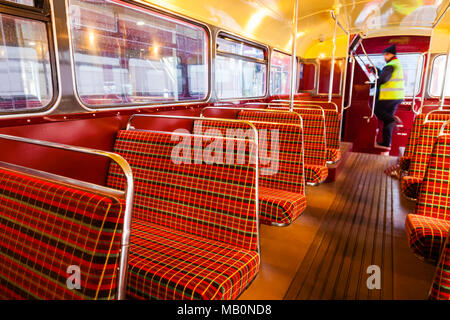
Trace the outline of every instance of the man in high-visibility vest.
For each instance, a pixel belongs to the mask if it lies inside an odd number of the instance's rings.
[[[379,73],[377,101],[375,107],[375,114],[383,123],[383,142],[379,144],[376,143],[375,147],[385,149],[390,149],[393,131],[397,122],[402,122],[395,115],[397,108],[403,101],[405,97],[405,87],[403,69],[401,64],[396,55],[397,54],[395,45],[391,45],[383,51],[386,64],[382,71]]]

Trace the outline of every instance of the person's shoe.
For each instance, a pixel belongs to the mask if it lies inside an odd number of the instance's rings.
[[[376,143],[374,145],[375,148],[387,150],[391,150],[391,148],[392,147],[383,145]]]

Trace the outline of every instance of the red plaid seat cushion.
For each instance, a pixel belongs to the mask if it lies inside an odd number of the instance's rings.
[[[258,220],[256,208],[256,166],[251,157],[256,157],[256,145],[247,141],[244,145],[246,156],[243,162],[209,163],[201,148],[210,147],[211,137],[194,137],[190,134],[141,131],[120,131],[113,149],[130,163],[135,180],[135,197],[130,250],[128,294],[135,298],[199,299],[236,298],[255,275],[259,266],[254,260],[258,261]],[[108,185],[121,186],[126,182],[118,174],[118,167],[113,164],[110,169]],[[237,139],[215,138],[219,155],[230,141],[238,148]]]
[[[136,218],[133,224],[129,261],[128,288],[127,293],[129,298],[142,299],[167,299],[172,300],[189,299],[216,300],[236,299],[250,283],[256,275],[259,269],[259,256],[257,252],[245,250],[201,237],[180,232],[173,229],[149,223]]]
[[[447,239],[441,254],[439,262],[437,267],[435,276],[430,292],[430,299],[435,300],[450,300],[450,237],[447,237]]]
[[[414,214],[408,214],[406,221],[406,231],[410,247],[414,253],[430,261],[437,261],[442,251],[450,226],[450,221]]]
[[[339,149],[327,148],[327,162],[335,163],[336,162],[340,160],[342,155],[341,156],[341,152]]]
[[[316,185],[321,183],[327,179],[328,175],[328,168],[325,166],[321,166],[315,165],[305,164],[305,178],[306,182],[312,185]]]
[[[116,299],[117,279],[117,269],[119,265],[119,254],[123,222],[124,201],[119,198],[96,191],[74,187],[48,179],[21,173],[16,170],[0,168],[0,299]],[[72,265],[80,268],[81,290],[69,289],[66,282],[70,275],[67,270]]]
[[[288,225],[298,218],[305,209],[306,207],[306,199],[305,195],[271,188],[259,187],[259,196],[261,217],[261,221],[265,223],[274,223],[282,225]]]
[[[409,176],[403,176],[401,179],[401,185],[400,183],[402,193],[407,197],[410,199],[417,199],[418,192],[420,187],[421,182],[422,184],[422,179],[417,177]]]
[[[297,198],[303,199],[305,193],[304,184],[304,173],[302,139],[302,127],[298,125],[254,121],[253,124],[259,132],[260,148],[260,164],[259,189],[265,188],[274,190],[272,192],[281,195],[293,193],[297,195]],[[244,124],[229,122],[225,122],[210,120],[203,120],[194,122],[194,133],[206,133],[211,129],[218,129],[223,135],[227,134],[227,129],[234,129],[247,128]],[[295,216],[288,212],[281,214],[274,215],[272,210],[266,211],[267,206],[261,204],[261,191],[260,194],[260,222],[267,224],[286,224],[285,216]],[[279,144],[277,167],[273,168],[272,150],[270,150],[272,143],[272,130],[277,131]],[[301,212],[294,217],[297,217],[304,209],[306,205],[294,200],[293,205],[301,204],[299,208],[292,212]],[[272,206],[280,208],[278,204],[279,200],[278,197]],[[235,129],[234,134],[245,134],[245,131],[236,131]],[[261,134],[264,130],[267,134]],[[275,218],[279,218],[279,220],[272,220]],[[268,197],[266,201],[271,201]],[[285,200],[292,201],[290,198]]]
[[[412,157],[410,156],[404,156],[400,157],[398,162],[399,168],[401,171],[406,172],[409,170],[410,165]]]

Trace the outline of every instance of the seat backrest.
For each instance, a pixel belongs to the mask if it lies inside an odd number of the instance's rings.
[[[305,190],[304,179],[303,137],[302,126],[293,124],[286,124],[266,122],[251,121],[258,131],[259,139],[259,164],[260,168],[259,185],[265,187],[278,189],[303,194]],[[227,129],[232,128],[237,129],[248,128],[241,124],[234,122],[226,122],[210,120],[197,120],[194,124],[194,133],[204,133],[210,129],[215,129],[220,130],[225,136]],[[237,130],[235,134],[244,134],[244,130]]]
[[[325,166],[326,162],[325,126],[322,111],[323,110],[298,109],[294,112],[279,112],[275,111],[271,112],[263,111],[252,111],[244,110],[239,113],[238,119],[252,121],[263,121],[303,125],[304,158],[306,164]]]
[[[412,157],[419,137],[421,125],[423,124],[426,114],[418,114],[414,120],[413,125],[408,138],[407,144],[406,144],[403,156],[406,157]]]
[[[420,187],[416,208],[416,213],[419,214],[446,220],[450,220],[450,135],[444,135],[439,137],[438,137],[431,153],[424,179]]]
[[[123,130],[118,133],[114,150],[128,161],[133,171],[135,191],[133,218],[197,236],[221,242],[228,245],[248,250],[258,250],[258,224],[256,186],[257,173],[254,158],[256,154],[256,144],[247,141],[246,161],[229,163],[223,156],[222,164],[218,158],[207,160],[207,155],[224,156],[226,147],[232,142],[234,148],[240,147],[236,139],[216,138],[213,145],[210,138],[198,137],[188,134],[130,130]],[[122,188],[125,183],[117,164],[111,164],[108,177],[108,185],[115,188]],[[213,152],[207,154],[207,146],[214,146]]]
[[[115,299],[116,295],[120,248],[125,204],[123,199],[110,194],[73,186],[8,168],[0,167],[0,299]],[[79,269],[80,289],[70,289],[67,284],[68,278]]]
[[[421,179],[423,179],[429,160],[434,145],[439,134],[441,128],[447,119],[450,119],[450,114],[444,114],[440,115],[435,115],[431,122],[425,122],[421,125],[419,134],[413,156],[412,157],[409,171],[409,175]]]
[[[447,237],[439,262],[436,271],[434,279],[430,292],[429,298],[432,300],[450,300],[450,236]],[[450,235],[450,229],[448,233]]]
[[[303,122],[304,143],[305,157],[305,163],[310,164],[324,166],[326,165],[327,157],[327,153],[325,119],[324,113],[322,109],[298,108],[294,111],[302,116]]]

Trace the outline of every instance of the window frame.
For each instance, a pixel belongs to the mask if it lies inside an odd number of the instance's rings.
[[[298,75],[299,81],[298,79],[297,91],[300,93],[313,93],[317,91],[318,85],[318,73],[320,65],[317,62],[317,60],[303,60],[299,59],[298,62],[298,74],[300,74],[300,65],[305,64],[309,64],[314,65],[314,79],[313,84],[314,82],[314,86],[312,89],[308,90],[299,90],[300,81],[300,77]]]
[[[59,67],[57,57],[58,56],[54,26],[54,11],[48,0],[34,0],[41,5],[38,7],[34,7],[7,1],[0,0],[0,13],[16,17],[43,22],[46,27],[46,31],[49,54],[49,61],[52,85],[52,96],[49,102],[46,106],[40,108],[9,111],[5,112],[0,109],[0,118],[14,118],[26,115],[32,115],[36,116],[49,114],[51,112],[57,107],[57,103],[60,97],[59,78]]]
[[[292,54],[286,52],[282,50],[276,48],[272,48],[270,52],[269,66],[268,91],[269,96],[278,95],[272,92],[271,93],[272,69],[272,59],[274,55],[274,53],[280,53],[289,56],[289,57],[292,62]],[[296,78],[298,78],[299,69],[299,60],[297,56],[296,59],[296,64],[297,62],[296,69]],[[289,74],[292,73],[292,68],[290,64],[289,67]],[[291,84],[289,82],[289,77],[288,80],[287,87],[290,89]],[[298,92],[298,85],[296,85],[297,89]],[[280,95],[285,95],[284,93],[282,94],[277,94]],[[298,81],[300,79],[297,79],[297,83]],[[289,94],[289,93],[290,92],[286,93]]]
[[[430,72],[427,87],[427,93],[430,98],[436,99],[440,99],[441,97],[440,95],[436,96],[431,94],[431,86],[433,77],[433,73],[435,62],[435,60],[439,57],[443,56],[445,57],[448,55],[445,53],[440,53],[438,54],[437,54],[433,57],[431,65],[429,72]],[[450,98],[450,95],[448,96],[444,94],[444,98]],[[450,83],[447,83],[447,86],[450,86]],[[450,66],[447,68],[450,69]],[[444,72],[444,76],[445,78],[445,74]],[[446,71],[447,70],[443,71],[446,72]]]
[[[422,52],[401,52],[403,53],[398,53],[397,56],[408,55],[413,55],[411,54],[418,55],[420,60],[422,58],[422,62],[420,66],[421,70],[421,71],[418,83],[416,83],[416,92],[411,95],[405,95],[405,98],[410,98],[411,100],[414,96],[419,96],[423,89],[424,81],[423,76],[425,69],[426,63],[426,59]],[[369,57],[374,56],[378,56],[381,54],[375,54],[371,53],[373,54],[368,54]],[[416,77],[417,75],[417,69],[416,71]],[[361,54],[359,54],[363,56],[365,55]]]
[[[260,99],[268,97],[269,92],[270,80],[269,81],[270,73],[269,46],[263,44],[246,38],[227,31],[222,29],[218,29],[216,33],[215,39],[214,62],[214,86],[215,94],[219,102],[222,101],[233,101],[242,99],[246,99],[250,100],[255,99]],[[236,58],[241,59],[245,61],[263,64],[266,66],[266,74],[264,84],[264,92],[262,96],[248,97],[243,97],[221,98],[217,95],[216,76],[216,60],[217,56],[232,58]],[[251,58],[237,54],[227,52],[219,51],[217,47],[218,40],[221,36],[222,35],[229,40],[247,45],[256,48],[263,50],[265,59],[264,60],[255,58]]]
[[[132,103],[116,105],[108,105],[94,106],[86,104],[82,101],[77,88],[75,63],[73,43],[72,42],[73,34],[71,29],[69,12],[70,0],[64,0],[66,4],[66,17],[68,36],[70,59],[72,74],[72,81],[74,96],[82,108],[90,112],[125,110],[141,108],[157,108],[163,106],[194,105],[210,101],[212,89],[211,70],[212,70],[211,63],[212,60],[211,29],[208,25],[194,19],[188,18],[170,11],[162,10],[155,6],[134,1],[124,0],[120,1],[121,4],[129,8],[141,10],[165,17],[176,20],[199,27],[205,32],[206,39],[205,42],[206,46],[205,63],[207,67],[207,90],[205,98],[201,100],[164,101],[141,103]]]

